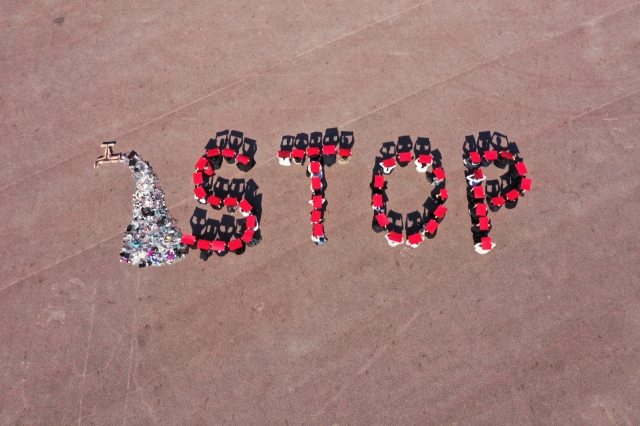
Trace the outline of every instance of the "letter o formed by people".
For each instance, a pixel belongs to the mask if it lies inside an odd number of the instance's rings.
[[[243,179],[225,179],[216,173],[222,166],[223,162],[236,165],[239,170],[247,172],[255,166],[254,156],[257,149],[256,140],[245,138],[242,132],[225,130],[216,134],[216,138],[210,139],[205,149],[205,153],[197,160],[193,174],[194,198],[201,204],[208,204],[215,210],[227,209],[220,221],[207,219],[205,210],[197,208],[191,220],[193,234],[183,234],[181,241],[192,249],[199,248],[201,260],[206,261],[213,254],[223,256],[229,252],[239,255],[243,254],[247,246],[252,247],[260,243],[259,222],[260,210],[257,186],[251,179],[247,182]],[[235,213],[240,213],[242,217],[239,221],[234,217]]]
[[[386,231],[385,237],[389,245],[393,247],[403,244],[405,240],[402,233],[404,221],[402,216],[392,211],[387,210],[388,199],[386,194],[387,184],[385,176],[390,175],[397,166],[404,167],[413,162],[418,173],[424,173],[432,188],[431,194],[424,204],[425,209],[423,213],[417,212],[408,214],[406,222],[406,244],[413,248],[417,248],[424,240],[434,238],[440,224],[446,215],[447,209],[444,204],[448,198],[448,194],[445,184],[446,176],[441,161],[441,156],[438,150],[432,151],[430,142],[428,138],[419,137],[414,144],[409,136],[400,136],[397,143],[391,142],[384,143],[380,152],[382,156],[377,158],[373,172],[371,205],[373,212],[372,230],[378,233]]]

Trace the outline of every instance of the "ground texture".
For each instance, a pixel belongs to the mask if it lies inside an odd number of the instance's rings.
[[[0,174],[0,424],[420,425],[639,425],[640,421],[640,279],[638,215],[640,182],[640,2],[628,0],[332,1],[282,2],[216,1],[92,2],[45,0],[0,3],[0,156],[5,159]],[[243,254],[200,261],[196,252],[173,266],[140,269],[118,262],[124,230],[130,220],[133,179],[123,163],[92,167],[102,141],[117,140],[116,151],[135,150],[155,168],[171,212],[186,233],[195,207],[190,173],[207,140],[223,129],[238,129],[257,141],[256,167],[246,175],[225,164],[225,177],[253,177],[263,195],[262,243]],[[403,135],[426,136],[442,154],[450,194],[449,211],[436,236],[417,249],[389,247],[381,234],[372,233],[369,184],[373,162],[381,144]],[[500,131],[516,142],[533,178],[533,190],[515,208],[492,214],[495,251],[482,257],[473,251],[461,159],[464,136],[485,130]],[[300,168],[280,168],[275,158],[282,135],[325,130],[328,126],[354,131],[356,143],[351,164],[327,168],[327,245],[316,248],[310,240],[308,180]],[[427,187],[407,167],[389,178],[395,210],[418,208]]]

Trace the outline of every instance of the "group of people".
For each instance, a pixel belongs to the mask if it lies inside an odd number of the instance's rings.
[[[322,136],[319,132],[312,134],[311,143],[307,144],[307,134],[300,134],[295,138],[284,136],[283,145],[278,153],[278,160],[280,165],[289,166],[293,163],[304,166],[307,159],[309,160],[306,170],[306,174],[310,179],[311,198],[309,202],[312,206],[312,210],[310,214],[310,221],[312,225],[312,233],[311,240],[315,245],[324,245],[328,239],[325,233],[324,224],[324,217],[326,202],[325,194],[326,182],[324,174],[324,167],[334,164],[336,160],[341,164],[347,164],[352,156],[353,132],[342,132],[339,137],[336,129],[328,129],[323,137],[313,137],[313,135]],[[289,137],[295,142],[291,145],[284,143]]]
[[[466,177],[468,183],[467,192],[467,197],[469,205],[469,213],[472,223],[471,231],[473,235],[475,251],[481,254],[486,254],[496,246],[489,234],[492,228],[491,221],[488,217],[488,209],[495,213],[504,205],[510,204],[514,207],[519,197],[531,189],[531,179],[526,177],[528,171],[522,159],[508,150],[489,149],[468,152],[463,158],[463,163],[467,170]],[[487,167],[492,164],[501,169],[509,167],[508,177],[509,181],[508,185],[502,189],[502,195],[491,197],[486,194],[483,185],[486,179],[481,167]]]
[[[251,151],[255,148],[255,141],[248,139],[245,140],[243,133],[235,130],[230,131],[226,130],[216,134],[216,138],[210,140],[207,146],[206,153],[203,157],[210,162],[213,169],[220,169],[223,160],[229,164],[236,164],[239,170],[246,172],[250,171],[256,164]]]
[[[198,159],[193,175],[194,191],[194,197],[199,203],[211,205],[213,209],[219,210],[225,207],[228,213],[233,214],[239,212],[244,218],[241,237],[230,241],[214,240],[209,240],[188,234],[182,234],[182,242],[190,247],[200,249],[200,258],[205,261],[215,252],[221,255],[228,251],[239,255],[244,253],[246,246],[252,247],[258,244],[260,240],[256,233],[259,229],[259,225],[255,207],[244,197],[234,197],[229,194],[225,196],[219,196],[215,194],[212,182],[215,175],[215,171],[221,167],[223,158],[228,164],[236,164],[239,169],[246,172],[255,165],[255,160],[244,153],[240,153],[243,146],[242,133],[235,131],[231,132],[232,141],[229,141],[229,133],[227,131],[218,133],[219,140],[209,142],[216,142],[215,146],[206,150],[205,154]],[[240,148],[234,149],[228,146],[235,146]]]
[[[420,224],[420,231],[409,234],[407,229],[406,244],[413,248],[417,248],[426,238],[430,239],[435,237],[439,225],[444,218],[448,209],[444,205],[449,196],[445,184],[446,175],[441,165],[434,166],[434,157],[429,153],[416,153],[415,158],[411,150],[400,150],[394,149],[395,155],[382,159],[374,169],[373,181],[370,186],[372,191],[371,205],[374,216],[372,223],[373,230],[378,233],[386,231],[385,238],[390,246],[394,247],[406,242],[402,234],[392,229],[391,224],[387,216],[386,195],[387,183],[384,175],[389,175],[397,166],[405,167],[413,160],[418,173],[425,173],[428,181],[435,187],[431,194],[436,206],[424,219],[424,225]]]

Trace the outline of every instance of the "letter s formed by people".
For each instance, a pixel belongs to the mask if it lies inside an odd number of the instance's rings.
[[[193,234],[184,234],[181,241],[190,247],[200,249],[200,259],[205,261],[213,254],[223,256],[230,252],[240,255],[244,253],[246,247],[253,247],[261,241],[259,226],[261,214],[261,196],[257,193],[258,187],[252,179],[247,181],[243,178],[226,179],[215,172],[221,168],[223,161],[238,168],[241,172],[249,172],[255,165],[256,141],[245,137],[242,132],[225,130],[216,134],[216,138],[211,138],[205,149],[205,153],[197,160],[193,174],[194,198],[201,204],[208,204],[215,210],[226,208],[227,213],[219,220],[207,219],[205,210],[197,208],[191,219]],[[239,211],[243,219],[237,220],[233,215]]]

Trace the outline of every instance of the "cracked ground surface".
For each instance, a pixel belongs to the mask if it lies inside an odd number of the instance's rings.
[[[0,155],[5,159],[0,176],[1,257],[0,272],[0,424],[290,424],[328,425],[421,424],[495,425],[640,424],[640,264],[638,260],[640,65],[640,2],[620,0],[464,1],[245,2],[162,1],[142,3],[53,0],[0,4]],[[208,139],[223,129],[236,129],[257,140],[256,167],[246,175],[225,164],[221,176],[253,178],[263,194],[262,243],[243,254],[200,261],[196,253],[169,267],[139,269],[117,262],[123,233],[130,219],[133,184],[127,167],[115,163],[91,168],[103,141],[117,140],[116,151],[136,150],[155,167],[170,210],[185,233],[195,206],[190,174]],[[402,135],[425,136],[440,150],[448,176],[449,212],[436,237],[415,250],[405,246],[390,249],[382,235],[371,232],[370,169],[381,144]],[[482,257],[473,251],[461,159],[464,137],[485,130],[500,131],[516,142],[533,178],[533,189],[515,209],[492,213],[494,252]],[[275,158],[282,135],[325,130],[330,127],[354,131],[356,143],[351,163],[327,168],[327,245],[318,248],[310,243],[308,180],[300,167],[280,168]],[[424,199],[425,187],[417,186],[395,204],[411,206]],[[401,188],[407,169],[388,178]]]

